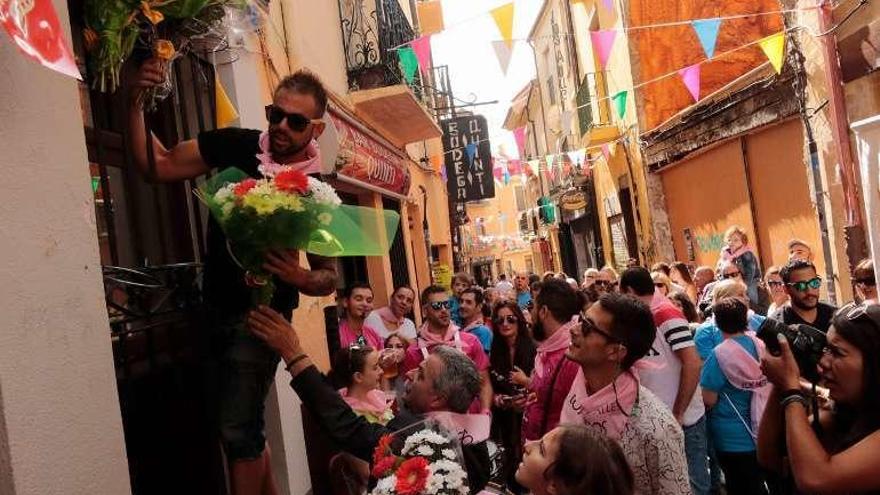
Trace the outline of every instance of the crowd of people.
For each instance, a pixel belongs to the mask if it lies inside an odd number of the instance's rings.
[[[478,287],[467,273],[455,274],[449,291],[432,285],[417,296],[411,287],[396,287],[386,307],[372,308],[373,291],[365,284],[353,284],[340,297],[339,347],[331,374],[337,383],[318,395],[336,394],[335,408],[346,406],[366,424],[388,429],[401,417],[450,411],[461,417],[484,417],[482,428],[469,422],[467,467],[474,493],[493,478],[495,488],[508,493],[558,493],[735,494],[872,492],[880,490],[880,476],[873,472],[873,446],[880,445],[880,414],[873,395],[864,393],[880,381],[880,369],[869,356],[880,349],[880,313],[871,261],[862,262],[853,273],[859,299],[840,310],[820,300],[821,284],[807,243],[795,239],[789,244],[790,260],[782,267],[771,267],[763,277],[743,230],[733,227],[716,267],[690,267],[682,262],[654,264],[650,270],[634,264],[619,274],[614,268],[588,269],[580,282],[560,273],[534,274],[518,273],[490,287]],[[286,359],[305,404],[319,378],[298,379],[299,361]],[[346,423],[325,425],[341,446],[352,441],[350,436],[367,434]],[[363,488],[368,485],[369,454],[345,464]],[[417,329],[410,316],[415,304],[420,304],[424,323]],[[493,472],[487,441],[502,447]],[[813,354],[801,339],[816,334]],[[317,410],[327,417],[326,403]]]

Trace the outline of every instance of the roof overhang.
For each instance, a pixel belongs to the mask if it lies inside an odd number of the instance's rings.
[[[443,132],[429,113],[419,102],[407,85],[394,85],[378,88],[351,92],[349,96],[358,117],[382,134],[398,147],[402,147],[410,143],[441,137]]]

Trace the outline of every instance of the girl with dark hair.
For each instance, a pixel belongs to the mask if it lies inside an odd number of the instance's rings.
[[[355,344],[346,348],[340,349],[335,356],[333,367],[333,377],[339,389],[339,394],[352,409],[357,414],[363,417],[372,423],[387,424],[394,416],[390,402],[380,387],[383,371],[379,364],[380,355],[378,350],[368,346],[360,346]]]
[[[523,460],[516,473],[516,480],[534,495],[570,495],[599,494],[632,495],[634,491],[634,478],[623,452],[618,444],[606,436],[595,433],[583,425],[562,425],[549,432],[539,440],[529,442],[525,445]]]
[[[686,294],[695,305],[698,301],[698,292],[692,277],[688,266],[684,263],[680,261],[676,261],[671,265],[669,277],[673,283],[678,285],[683,288]]]
[[[834,405],[830,410],[819,409],[819,434],[811,425],[807,397],[801,390],[798,367],[787,340],[780,335],[781,356],[765,356],[763,368],[774,387],[761,423],[758,448],[759,460],[766,468],[783,471],[785,454],[788,459],[790,472],[800,491],[811,493],[880,493],[880,417],[880,359],[880,306],[849,304],[835,313],[827,337],[827,346],[819,364],[822,384],[827,387]],[[787,454],[783,453],[783,446],[787,446]]]
[[[490,357],[490,376],[494,392],[492,411],[493,415],[491,431],[492,438],[505,448],[504,468],[505,479],[515,489],[514,475],[521,456],[521,432],[522,412],[527,399],[528,376],[532,372],[536,351],[522,311],[515,300],[505,300],[496,304],[492,312],[493,336]]]
[[[699,314],[694,304],[688,295],[681,291],[673,291],[668,297],[671,303],[680,309],[691,326],[698,325],[700,322]],[[692,327],[692,331],[696,330]]]

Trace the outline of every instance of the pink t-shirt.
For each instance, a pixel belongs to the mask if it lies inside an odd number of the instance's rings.
[[[339,327],[339,332],[340,348],[344,349],[348,347],[353,343],[357,342],[358,336],[350,327],[346,320],[340,320]],[[361,332],[367,345],[371,347],[375,350],[381,351],[384,347],[383,341],[376,331],[365,324],[361,327]]]
[[[470,333],[458,331],[461,346],[457,346],[454,339],[447,340],[444,344],[454,348],[458,348],[468,356],[474,363],[479,371],[487,370],[489,366],[489,361],[478,338]],[[413,369],[418,367],[425,357],[421,348],[424,344],[420,345],[421,338],[419,337],[410,345],[406,352],[406,355],[402,364],[401,373],[404,374]],[[427,346],[426,348],[429,353],[437,346]]]

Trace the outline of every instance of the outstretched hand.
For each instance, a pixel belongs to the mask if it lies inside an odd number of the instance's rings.
[[[761,368],[768,380],[775,385],[777,389],[783,391],[800,389],[799,370],[797,363],[789,345],[788,341],[782,334],[778,334],[778,336],[781,352],[779,356],[773,356],[769,352],[764,355],[761,361]]]
[[[266,256],[266,261],[263,266],[265,270],[278,277],[287,284],[300,288],[306,284],[309,270],[304,268],[300,264],[300,256],[298,250],[270,250]]]
[[[266,306],[261,306],[247,314],[247,325],[249,330],[257,337],[265,342],[278,353],[287,362],[296,356],[303,353],[297,333],[289,322],[276,311]]]
[[[132,89],[132,95],[136,100],[143,91],[160,85],[165,82],[166,67],[167,61],[161,59],[156,56],[147,60],[138,68],[136,73],[131,79],[129,84]]]

